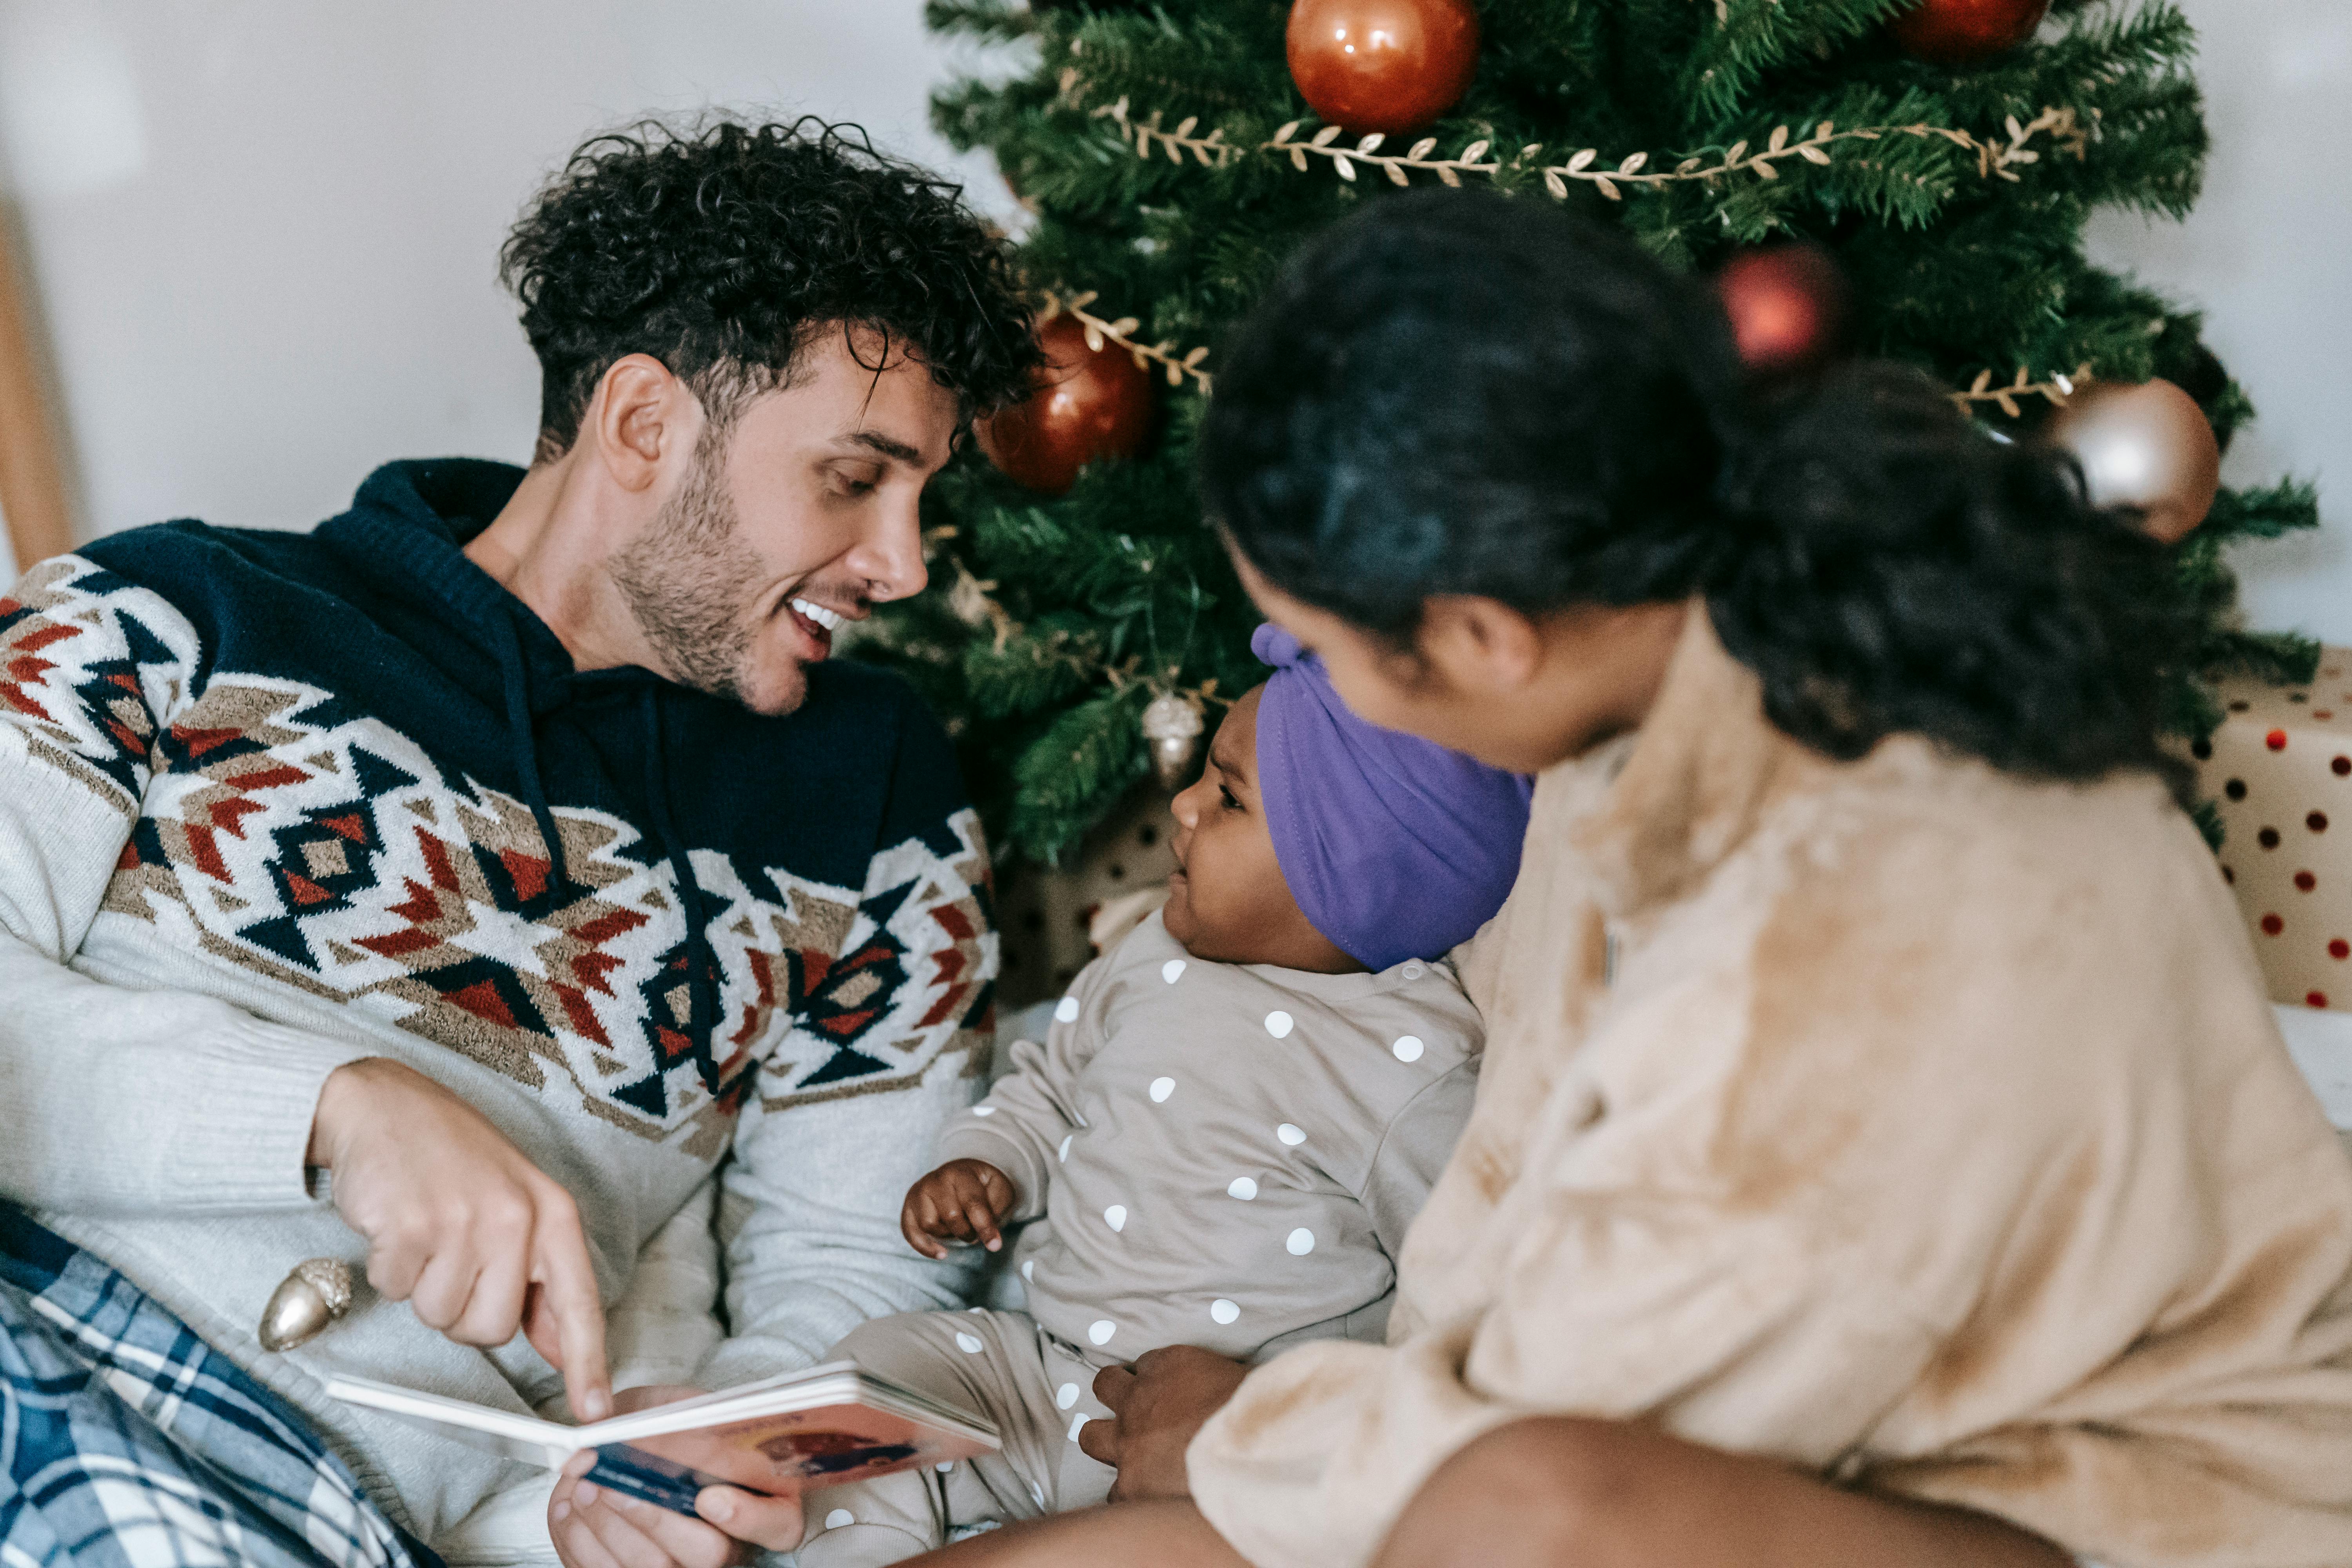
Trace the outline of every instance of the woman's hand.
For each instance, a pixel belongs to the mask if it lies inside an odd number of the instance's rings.
[[[1094,1380],[1095,1395],[1114,1413],[1111,1419],[1088,1422],[1078,1434],[1081,1451],[1119,1471],[1109,1496],[1115,1500],[1186,1498],[1190,1496],[1183,1455],[1193,1436],[1229,1399],[1249,1371],[1248,1365],[1196,1347],[1176,1346],[1148,1351],[1129,1367],[1105,1367]]]
[[[1000,1216],[1013,1208],[1014,1192],[1011,1180],[997,1167],[974,1158],[950,1161],[919,1180],[907,1193],[902,1210],[902,1234],[915,1250],[937,1260],[947,1257],[949,1241],[978,1242],[992,1252],[1001,1248]]]
[[[719,1568],[750,1562],[761,1550],[791,1551],[801,1542],[803,1515],[798,1497],[767,1497],[729,1487],[705,1487],[696,1499],[699,1520],[581,1479],[595,1462],[593,1453],[581,1453],[568,1462],[550,1499],[549,1534],[567,1568]],[[626,1413],[700,1394],[701,1389],[679,1385],[646,1385],[622,1391],[614,1399],[617,1412]]]
[[[601,1297],[575,1204],[564,1188],[543,1173],[472,1106],[436,1082],[389,1058],[368,1058],[344,1065],[326,1079],[315,1113],[306,1163],[333,1173],[333,1200],[345,1220],[368,1241],[367,1279],[387,1300],[409,1300],[418,1319],[457,1342],[487,1348],[503,1345],[521,1328],[539,1352],[564,1373],[571,1408],[582,1420],[602,1419],[611,1409]]]

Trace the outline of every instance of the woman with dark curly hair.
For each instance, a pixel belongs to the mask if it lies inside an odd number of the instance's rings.
[[[1097,1382],[1118,1417],[1083,1432],[1133,1503],[974,1542],[940,1563],[1250,1563],[1265,1568],[1906,1564],[2336,1565],[2352,1561],[2352,1167],[2283,1048],[2235,910],[2154,745],[2158,665],[2176,652],[2158,548],[2087,504],[2064,458],[1986,439],[1916,374],[1863,364],[1778,407],[1748,408],[1717,309],[1626,241],[1530,201],[1441,192],[1387,200],[1307,247],[1236,336],[1202,433],[1204,497],[1261,608],[1318,653],[1357,712],[1539,777],[1520,879],[1502,915],[1458,955],[1490,1031],[1475,1116],[1402,1251],[1388,1345],[1310,1344],[1252,1370],[1191,1349],[1159,1352]]]

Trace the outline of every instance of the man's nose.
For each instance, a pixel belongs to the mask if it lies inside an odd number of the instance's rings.
[[[886,504],[879,516],[851,552],[845,564],[868,584],[868,595],[875,603],[903,599],[920,593],[928,582],[921,541],[919,501],[910,497],[907,501]]]

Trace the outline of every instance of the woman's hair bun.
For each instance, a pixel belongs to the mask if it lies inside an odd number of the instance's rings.
[[[1839,366],[1806,391],[1752,416],[1749,434],[1730,448],[1717,489],[1724,526],[1738,540],[1704,584],[1709,611],[1727,648],[1761,676],[1768,715],[1787,732],[1833,756],[1856,757],[1890,732],[1917,731],[2013,772],[2064,778],[2092,777],[2122,764],[2160,765],[2154,739],[2161,715],[2162,671],[2187,637],[2168,553],[2121,514],[2092,508],[2072,458],[2052,447],[2002,441],[1964,416],[1932,380],[1907,367],[1865,362]]]
[[[1535,616],[1581,604],[1622,606],[1704,595],[1727,647],[1762,676],[1769,715],[1795,737],[1836,756],[1856,756],[1886,734],[1911,730],[2014,771],[2074,779],[2154,761],[2162,669],[2186,634],[2165,552],[2116,517],[2095,512],[2063,454],[2000,443],[1916,371],[1856,363],[1759,407],[1742,376],[1720,305],[1704,283],[1674,272],[1623,236],[1538,202],[1467,191],[1427,191],[1382,198],[1301,247],[1228,343],[1201,430],[1199,476],[1208,515],[1271,583],[1381,638],[1406,639],[1433,595],[1484,595]]]

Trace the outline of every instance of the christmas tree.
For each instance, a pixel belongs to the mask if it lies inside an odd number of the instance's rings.
[[[2022,0],[1195,0],[1166,5],[931,0],[931,26],[1000,45],[1010,72],[953,82],[934,99],[936,123],[960,147],[987,147],[1034,219],[1019,249],[1056,359],[1076,374],[993,426],[938,480],[928,503],[933,587],[885,618],[865,650],[911,673],[950,721],[1002,855],[1053,861],[1153,768],[1181,768],[1198,744],[1187,730],[1261,678],[1246,645],[1255,619],[1193,497],[1192,446],[1220,337],[1303,237],[1397,187],[1475,184],[1620,224],[1670,263],[1720,278],[1743,342],[1795,321],[1794,359],[1823,350],[1841,313],[1845,347],[1920,365],[2000,437],[2035,440],[2085,391],[2166,379],[2187,392],[2222,446],[2252,415],[2251,403],[2201,342],[2195,311],[2089,264],[2081,247],[2085,216],[2104,203],[2178,217],[2196,198],[2207,144],[2188,25],[2172,5]],[[2222,494],[2178,548],[2179,592],[2202,631],[2180,657],[2176,730],[2200,738],[2220,717],[2202,679],[2232,668],[2307,679],[2316,648],[2303,639],[2240,629],[2227,546],[2316,522],[2310,487],[2290,482]],[[1808,279],[1823,254],[1848,286]]]

